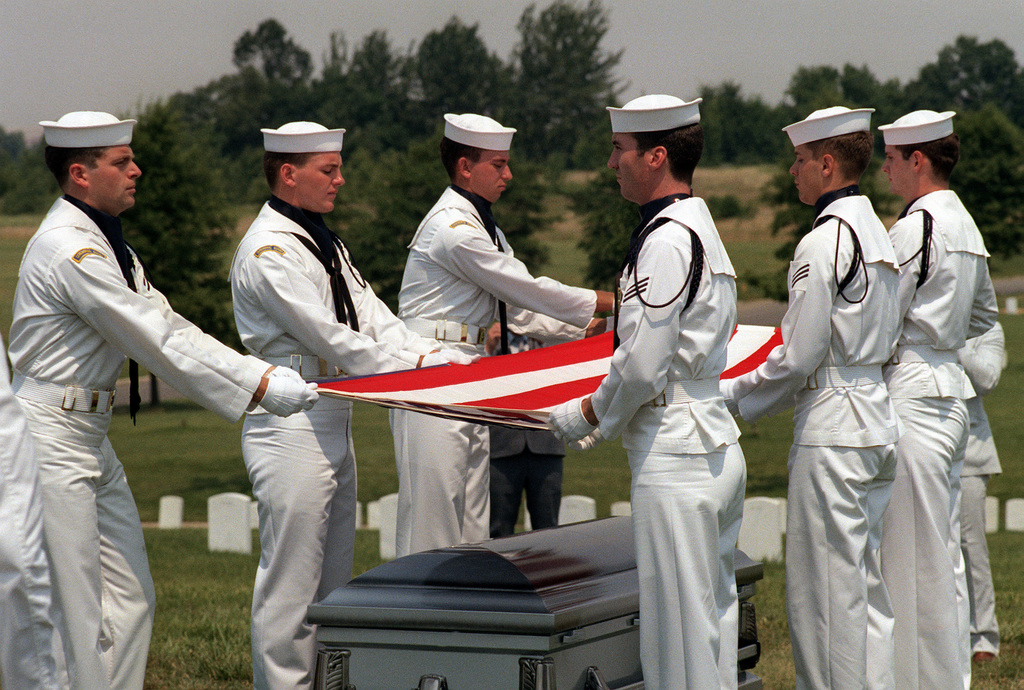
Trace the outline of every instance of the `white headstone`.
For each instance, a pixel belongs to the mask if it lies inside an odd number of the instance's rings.
[[[616,501],[611,504],[610,509],[610,516],[631,516],[631,503],[628,501]]]
[[[589,497],[577,495],[562,496],[559,512],[559,525],[562,525],[596,519],[596,503],[595,499]]]
[[[1018,313],[1018,298],[1014,296],[1010,296],[1005,298],[1005,313],[1015,315]]]
[[[398,494],[394,493],[382,497],[378,500],[380,537],[379,541],[381,558],[388,560],[396,558],[396,545]]]
[[[249,512],[250,520],[250,525],[251,529],[259,529],[259,523],[258,500],[253,499],[250,504],[250,514]]]
[[[985,529],[986,533],[994,533],[998,531],[999,521],[999,499],[994,496],[986,496],[984,505],[985,513]]]
[[[785,508],[779,498],[754,497],[744,500],[743,518],[738,541],[738,548],[743,551],[753,560],[767,561],[778,561],[782,559],[782,531],[779,526],[784,523],[784,517],[780,518],[780,513],[784,516]]]
[[[177,529],[182,527],[183,521],[183,508],[184,502],[182,497],[178,496],[169,495],[167,496],[162,496],[159,501],[158,526],[161,529]]]
[[[208,547],[210,551],[222,551],[248,554],[252,552],[251,511],[251,498],[245,495],[233,492],[212,495],[208,500]]]
[[[380,529],[380,505],[379,501],[371,501],[367,503],[366,520],[366,527],[369,529]]]
[[[1008,499],[1005,503],[1005,529],[1009,531],[1024,531],[1024,499],[1020,498]]]
[[[364,527],[363,516],[363,506],[361,502],[357,501],[355,509],[355,525],[357,529]]]
[[[786,525],[788,504],[786,498],[777,498],[780,508],[779,515],[779,528],[780,534],[785,535],[786,533]]]

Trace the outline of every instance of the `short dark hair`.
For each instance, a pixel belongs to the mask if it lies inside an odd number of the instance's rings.
[[[440,154],[442,163],[450,179],[454,181],[456,172],[456,166],[459,159],[464,157],[474,163],[480,160],[484,149],[456,142],[446,137],[442,137],[440,144]]]
[[[915,150],[920,151],[930,162],[936,177],[945,182],[949,181],[952,171],[959,160],[960,150],[960,141],[958,135],[954,132],[940,139],[922,143],[897,145],[893,146],[901,153],[904,160],[908,159]]]
[[[290,164],[296,167],[300,167],[317,154],[313,152],[291,153],[286,153],[265,151],[263,158],[263,171],[269,186],[273,190],[277,182],[281,168],[286,164]]]
[[[839,171],[845,178],[859,180],[869,165],[873,151],[873,133],[865,131],[852,132],[806,143],[816,161],[826,154],[830,154],[836,161]]]
[[[78,148],[70,148],[56,147],[47,145],[44,150],[44,161],[46,166],[56,179],[59,186],[63,189],[69,180],[70,176],[69,169],[73,164],[82,164],[91,169],[95,168],[97,160],[101,157],[107,146]]]
[[[677,180],[691,185],[695,169],[701,158],[704,146],[704,135],[700,123],[674,129],[652,132],[639,132],[631,133],[637,142],[637,152],[644,152],[658,146],[666,148],[670,173]]]

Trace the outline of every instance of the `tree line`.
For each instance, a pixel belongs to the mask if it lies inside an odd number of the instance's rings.
[[[518,42],[505,60],[486,47],[477,27],[454,18],[406,48],[396,47],[383,29],[350,44],[342,32],[333,33],[318,62],[273,18],[242,34],[233,44],[234,71],[199,87],[141,107],[133,145],[144,172],[138,206],[123,216],[128,235],[149,263],[154,278],[189,317],[223,337],[233,334],[222,253],[230,247],[231,208],[265,199],[267,192],[260,170],[261,129],[296,119],[347,128],[344,174],[348,180],[332,218],[369,280],[394,307],[409,238],[447,181],[436,154],[442,112],[479,112],[519,129],[514,142],[514,180],[500,205],[500,220],[519,256],[533,267],[545,260],[544,248],[530,239],[532,230],[549,221],[543,200],[549,192],[571,193],[574,210],[586,220],[583,247],[589,256],[587,282],[608,287],[635,219],[635,210],[620,198],[613,176],[606,171],[581,188],[561,188],[564,169],[602,170],[610,146],[605,105],[619,104],[626,87],[616,71],[624,51],[604,45],[611,18],[599,0],[556,0],[546,7],[528,6],[517,22]],[[765,191],[765,202],[779,206],[774,229],[795,241],[810,223],[785,173],[792,151],[779,129],[818,108],[834,105],[875,107],[874,123],[890,122],[913,109],[956,110],[965,153],[952,181],[981,225],[991,252],[1019,253],[1024,207],[1024,72],[1005,43],[962,36],[945,48],[909,82],[881,81],[864,65],[798,67],[780,103],[770,105],[731,82],[700,88],[706,147],[702,165],[778,164],[779,174]],[[46,209],[58,192],[42,163],[41,144],[27,146],[22,134],[0,131],[0,214],[38,213]],[[878,204],[892,203],[883,190],[867,189]],[[770,295],[779,287],[766,284],[759,287]]]

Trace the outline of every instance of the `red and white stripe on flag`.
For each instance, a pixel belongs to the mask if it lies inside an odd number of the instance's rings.
[[[527,428],[545,428],[549,410],[560,403],[592,393],[608,372],[612,349],[612,333],[596,337],[500,357],[486,357],[468,366],[448,365],[369,376],[317,381],[320,395],[368,402],[387,407],[407,409],[435,415],[485,423],[494,423]],[[727,365],[722,377],[731,378],[755,369],[782,340],[778,327],[739,325],[730,340],[727,352]]]

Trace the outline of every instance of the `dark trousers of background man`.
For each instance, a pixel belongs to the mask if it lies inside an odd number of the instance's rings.
[[[532,529],[557,526],[561,496],[564,445],[550,432],[545,430],[523,430],[493,426],[490,430],[490,536],[494,538],[514,534],[524,490]]]

